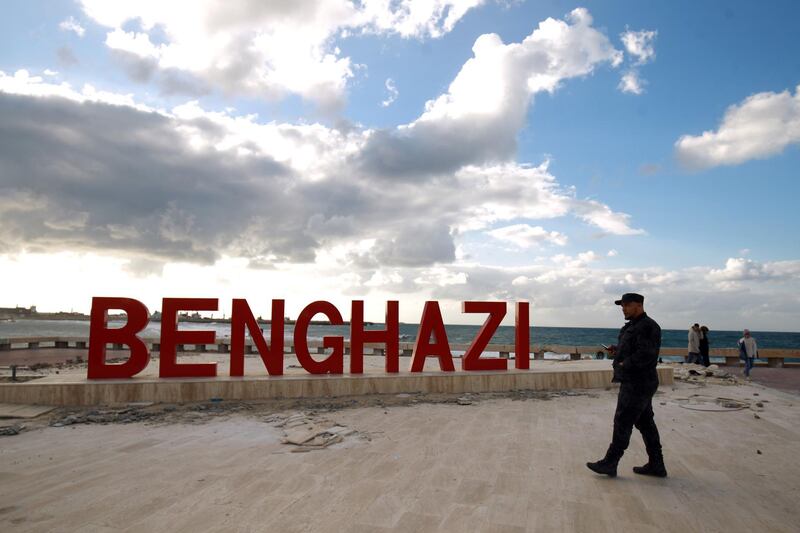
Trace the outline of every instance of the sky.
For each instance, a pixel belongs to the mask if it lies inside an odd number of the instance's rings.
[[[447,323],[482,323],[484,316],[462,314],[461,302],[471,300],[529,301],[534,326],[618,327],[623,319],[613,301],[626,291],[644,294],[646,311],[665,328],[684,328],[697,321],[715,329],[800,330],[800,148],[800,4],[793,1],[586,1],[582,3],[472,0],[318,1],[25,1],[9,0],[0,19],[0,306],[36,306],[41,311],[89,311],[93,295],[139,298],[154,312],[164,297],[219,297],[219,315],[230,314],[231,298],[246,298],[256,314],[269,315],[271,299],[284,299],[291,318],[316,299],[334,302],[347,319],[351,300],[364,300],[367,320],[381,321],[387,300],[400,300],[400,321],[418,323],[424,301],[438,300]],[[504,323],[513,324],[513,305]]]

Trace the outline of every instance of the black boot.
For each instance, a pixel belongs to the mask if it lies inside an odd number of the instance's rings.
[[[617,477],[617,470],[618,460],[613,460],[608,458],[604,458],[596,462],[587,462],[586,465],[588,468],[596,473],[601,474],[607,475],[610,477]]]
[[[640,467],[633,467],[633,472],[637,474],[658,477],[662,478],[667,477],[667,473],[662,456],[650,457],[648,463]]]

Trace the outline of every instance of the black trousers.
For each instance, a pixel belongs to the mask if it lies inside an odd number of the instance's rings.
[[[649,458],[654,459],[662,459],[662,452],[659,434],[654,419],[654,414],[652,406],[652,398],[658,387],[658,383],[639,383],[623,382],[620,387],[614,421],[612,441],[605,458],[616,462],[622,457],[629,444],[633,427],[635,427],[641,432]]]

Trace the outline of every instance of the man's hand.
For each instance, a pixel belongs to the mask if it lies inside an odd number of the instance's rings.
[[[607,351],[612,355],[616,353],[617,347],[616,345],[612,345],[607,347]]]

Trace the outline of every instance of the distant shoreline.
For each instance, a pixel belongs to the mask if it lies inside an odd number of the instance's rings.
[[[0,322],[12,322],[41,320],[64,321],[71,321],[90,322],[90,316],[80,313],[72,313],[60,312],[58,313],[38,313],[34,315],[11,317],[4,317],[0,318]],[[180,315],[178,320],[183,323],[207,323],[230,324],[232,319],[228,318],[196,317]],[[116,320],[123,321],[127,319],[127,315],[123,314],[114,315],[108,314],[108,320],[112,321]],[[315,320],[310,322],[310,325],[319,325],[326,326],[335,325],[328,321],[321,321]],[[260,318],[255,321],[260,324],[270,325],[273,320]],[[161,323],[161,316],[152,316],[148,319],[151,322]],[[293,325],[297,322],[291,319],[284,319],[284,324],[289,325]],[[350,325],[350,321],[343,321],[343,323],[338,325]],[[365,321],[365,325],[374,325],[376,323]]]

